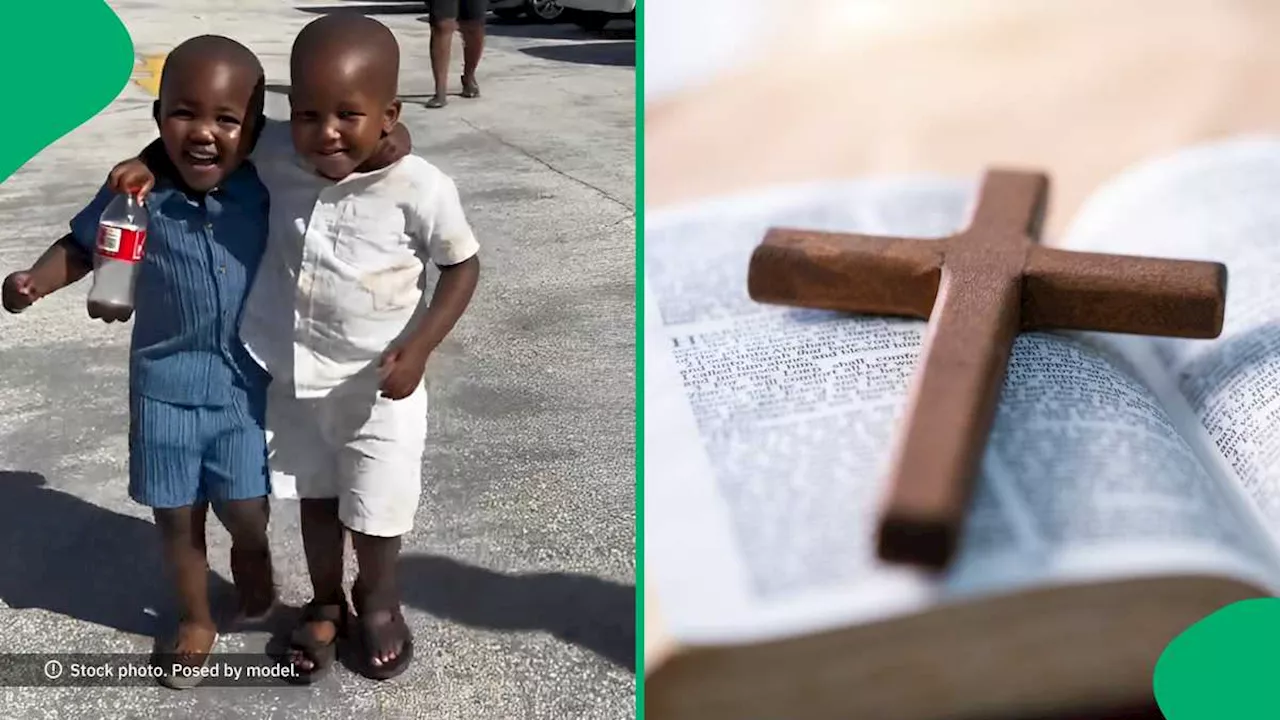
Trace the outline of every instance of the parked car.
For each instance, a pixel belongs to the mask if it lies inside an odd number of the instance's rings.
[[[635,20],[636,0],[558,0],[563,12],[563,19],[568,19],[584,29],[594,31],[602,29],[611,21],[617,19],[626,19]]]
[[[490,0],[489,7],[492,12],[500,18],[507,19],[514,19],[525,16],[539,22],[553,22],[560,19],[564,9],[557,0]]]

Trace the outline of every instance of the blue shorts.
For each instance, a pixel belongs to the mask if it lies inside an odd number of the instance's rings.
[[[226,501],[266,497],[270,491],[265,430],[266,389],[262,387],[253,390],[235,389],[233,403],[222,407],[188,406],[172,404],[132,393],[129,450],[130,497],[139,503],[156,509],[186,507],[203,500],[218,504]]]

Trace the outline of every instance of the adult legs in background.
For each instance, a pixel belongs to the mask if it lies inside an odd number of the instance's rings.
[[[474,98],[479,96],[479,88],[475,75],[483,51],[488,0],[432,0],[430,10],[431,37],[430,48],[435,94],[425,105],[430,108],[441,108],[447,106],[448,75],[453,35],[460,30],[463,38],[464,62],[462,77],[462,97]]]
[[[470,10],[461,17],[459,23],[464,45],[464,66],[461,78],[463,98],[479,98],[480,90],[476,78],[476,71],[484,50],[487,6],[487,0],[463,0]]]

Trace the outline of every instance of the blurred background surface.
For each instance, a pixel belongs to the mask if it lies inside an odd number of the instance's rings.
[[[1093,0],[795,0],[785,3],[751,0],[648,0],[645,4],[645,193],[649,210],[715,195],[782,183],[904,172],[975,174],[989,164],[1028,166],[1049,170],[1055,183],[1048,227],[1051,236],[1061,231],[1088,192],[1132,163],[1196,142],[1240,133],[1265,133],[1280,128],[1280,47],[1272,31],[1280,25],[1280,3],[1266,0],[1132,0],[1122,3]]]
[[[988,165],[1011,165],[1048,170],[1054,183],[1045,240],[1052,243],[1090,193],[1130,165],[1202,141],[1234,135],[1272,133],[1280,128],[1280,2],[1269,0],[1058,0],[794,0],[784,3],[755,0],[645,0],[645,200],[649,212],[719,195],[787,183],[901,173],[977,174]],[[669,649],[652,595],[646,606],[646,658],[649,665]]]

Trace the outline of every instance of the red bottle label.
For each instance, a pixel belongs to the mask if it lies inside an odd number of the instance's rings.
[[[146,237],[146,230],[127,228],[105,225],[100,225],[97,238],[97,253],[104,257],[129,262],[139,262],[143,256]]]

